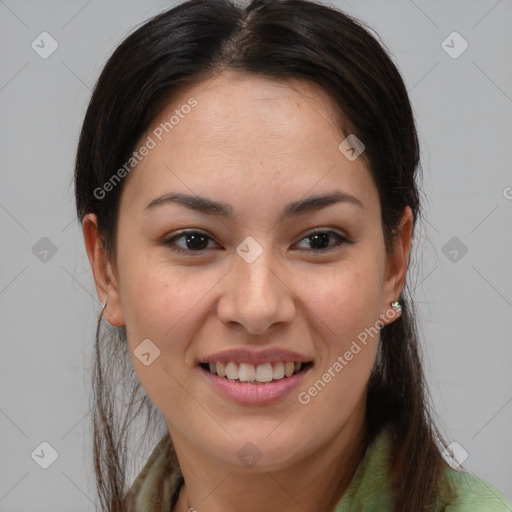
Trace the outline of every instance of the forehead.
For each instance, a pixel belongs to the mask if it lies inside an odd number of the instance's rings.
[[[357,196],[366,204],[374,202],[376,191],[363,154],[356,161],[349,161],[340,151],[338,147],[345,137],[337,125],[334,113],[335,107],[329,97],[318,87],[303,81],[277,81],[266,78],[232,72],[223,73],[183,89],[163,108],[141,139],[138,147],[145,144],[152,147],[130,174],[124,196],[129,196],[130,204],[147,203],[157,195],[176,190],[188,193],[221,197],[232,204],[259,195],[267,200],[294,200],[309,193],[323,193],[335,188]]]

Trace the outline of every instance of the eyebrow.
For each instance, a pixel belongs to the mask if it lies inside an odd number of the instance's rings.
[[[213,200],[209,198],[195,195],[189,195],[181,193],[173,192],[158,197],[154,199],[146,206],[145,210],[150,210],[156,207],[166,204],[178,204],[195,211],[208,215],[220,216],[229,219],[233,219],[233,208],[228,204]],[[342,191],[333,191],[335,192],[325,194],[307,197],[307,198],[289,203],[283,209],[281,218],[285,219],[306,213],[316,211],[331,205],[339,203],[345,203],[352,204],[365,208],[362,202],[354,196]]]

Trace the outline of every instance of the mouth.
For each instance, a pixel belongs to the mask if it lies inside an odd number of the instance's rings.
[[[269,362],[261,364],[237,363],[233,361],[215,361],[217,362],[199,363],[199,366],[211,374],[224,379],[237,383],[251,384],[257,386],[270,384],[285,380],[304,372],[312,366],[312,362],[287,361]]]

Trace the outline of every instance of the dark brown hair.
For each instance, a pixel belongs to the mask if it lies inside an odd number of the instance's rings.
[[[243,7],[228,0],[191,0],[160,14],[142,25],[117,48],[106,64],[95,87],[83,124],[76,158],[75,181],[77,215],[80,221],[90,212],[96,214],[104,247],[115,263],[115,238],[121,183],[101,198],[97,192],[130,157],[142,135],[171,96],[179,89],[227,69],[278,80],[301,79],[317,85],[332,99],[342,133],[354,133],[366,145],[365,154],[381,200],[382,227],[387,251],[391,246],[405,206],[412,208],[415,227],[421,212],[418,184],[419,147],[413,114],[403,80],[385,49],[362,23],[335,9],[308,0],[253,0]],[[402,314],[397,320],[381,329],[381,350],[368,384],[366,427],[366,442],[371,442],[385,425],[393,431],[391,474],[397,512],[428,510],[440,489],[444,462],[437,446],[446,446],[434,423],[423,371],[413,303],[407,283],[400,298],[403,306]],[[130,362],[123,329],[102,331],[100,316],[96,338],[93,415],[95,467],[99,494],[105,511],[120,511],[126,489],[126,457],[128,432],[131,422],[142,410],[146,411],[148,422],[154,418],[154,407],[141,390]],[[115,399],[116,385],[123,390],[125,402],[118,412]],[[131,384],[119,386],[123,379]]]

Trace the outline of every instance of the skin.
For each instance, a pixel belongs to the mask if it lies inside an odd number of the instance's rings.
[[[389,304],[402,292],[409,258],[412,218],[411,208],[405,208],[391,254],[385,252],[379,196],[363,155],[351,162],[337,148],[344,137],[329,113],[333,111],[329,98],[312,84],[296,81],[279,82],[224,70],[220,75],[185,89],[168,104],[140,141],[193,96],[198,103],[127,177],[120,200],[116,261],[110,260],[101,247],[95,214],[88,214],[83,223],[83,233],[100,301],[109,303],[103,314],[112,325],[125,325],[134,368],[146,392],[164,416],[186,480],[174,511],[187,512],[189,504],[200,512],[277,510],[284,511],[330,511],[342,496],[363,453],[362,435],[365,418],[366,385],[377,354],[377,335],[305,406],[296,397],[313,385],[362,332],[381,319],[384,324],[394,321]],[[314,365],[297,390],[276,403],[264,405],[237,404],[211,387],[197,366],[200,358],[223,349],[280,347],[307,355]],[[154,198],[170,192],[196,194],[231,204],[234,216],[232,220],[199,213],[174,203],[144,210]],[[279,214],[286,203],[340,189],[358,198],[364,206],[340,203],[282,221]],[[199,256],[175,253],[164,241],[184,229],[199,229],[210,237]],[[338,244],[335,234],[325,243],[333,249],[322,253],[307,237],[313,228],[326,228],[348,238],[353,244]],[[147,337],[160,348],[160,356],[147,367],[132,352]],[[249,264],[235,252],[238,245],[250,235],[264,250],[256,260]],[[245,467],[236,454],[247,442],[253,443],[263,456],[253,467]],[[187,251],[186,238],[174,242]]]

